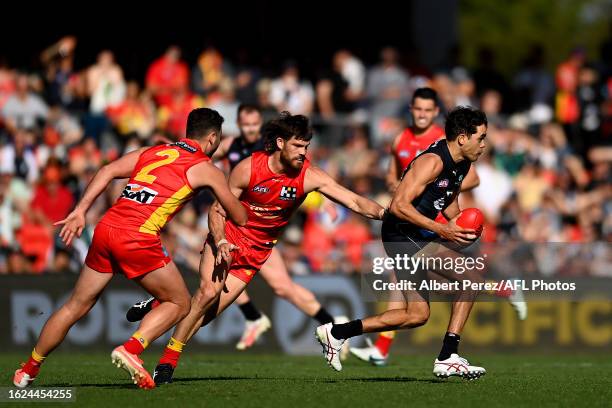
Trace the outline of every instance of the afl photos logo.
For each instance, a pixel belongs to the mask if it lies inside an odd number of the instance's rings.
[[[143,204],[150,204],[153,200],[158,194],[158,192],[143,186],[136,184],[127,184],[122,193],[120,198],[124,198]]]

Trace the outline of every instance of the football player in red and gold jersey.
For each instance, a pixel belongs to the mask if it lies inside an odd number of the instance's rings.
[[[85,224],[85,212],[114,178],[130,178],[119,198],[98,223],[80,276],[69,300],[50,317],[44,326],[28,362],[14,373],[14,385],[24,388],[35,379],[44,360],[63,340],[69,329],[93,307],[114,273],[122,273],[140,285],[162,303],[144,319],[137,330],[128,341],[114,349],[111,355],[114,364],[128,371],[135,384],[144,389],[154,388],[155,384],[138,356],[154,340],[188,314],[190,307],[190,295],[179,271],[162,246],[159,233],[164,226],[194,195],[199,188],[210,188],[235,225],[244,225],[248,217],[245,209],[232,193],[222,172],[211,163],[210,158],[219,144],[223,119],[216,111],[208,109],[196,109],[188,116],[186,137],[175,143],[146,148],[132,152],[101,168],[88,186],[81,201],[67,218],[55,224],[62,225],[60,236],[68,246],[74,237],[80,235]]]
[[[306,160],[306,152],[310,143],[312,132],[306,117],[283,112],[279,118],[266,123],[261,131],[265,142],[265,151],[255,153],[238,164],[230,176],[230,188],[248,210],[248,223],[242,226],[224,218],[222,211],[212,209],[209,219],[210,233],[204,247],[200,269],[201,284],[192,299],[191,311],[177,326],[155,371],[155,383],[161,384],[170,382],[183,347],[202,325],[211,321],[223,311],[237,298],[268,258],[277,239],[293,213],[311,191],[318,191],[329,198],[370,219],[381,219],[385,211],[380,205],[341,186],[326,173]]]

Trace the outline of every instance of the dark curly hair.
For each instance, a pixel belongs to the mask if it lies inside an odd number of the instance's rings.
[[[477,132],[477,127],[484,124],[486,127],[488,124],[485,113],[480,110],[466,106],[458,106],[449,113],[446,119],[445,129],[446,139],[449,141],[453,141],[461,134],[467,135],[468,137]]]
[[[261,131],[265,147],[266,152],[271,153],[277,150],[276,139],[279,137],[286,141],[295,136],[296,139],[306,141],[310,141],[312,137],[312,128],[310,127],[308,118],[302,115],[291,115],[288,111],[283,111],[277,119],[271,120],[264,124]]]

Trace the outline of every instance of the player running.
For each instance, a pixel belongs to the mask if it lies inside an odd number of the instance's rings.
[[[262,130],[266,148],[265,152],[257,152],[237,165],[230,175],[230,188],[248,210],[248,223],[240,227],[230,220],[225,220],[221,211],[211,211],[209,218],[210,233],[205,243],[200,268],[201,283],[192,299],[191,311],[177,326],[156,368],[154,378],[157,385],[170,382],[184,346],[202,325],[206,325],[227,308],[240,294],[270,256],[273,247],[283,228],[310,191],[318,191],[329,198],[370,219],[381,219],[385,211],[380,205],[341,186],[326,173],[306,160],[306,153],[312,134],[306,117],[283,112],[280,117],[265,124]]]
[[[386,180],[391,193],[395,192],[400,181],[400,176],[412,161],[416,157],[436,141],[444,138],[444,129],[435,124],[434,119],[439,115],[438,97],[436,91],[430,88],[420,88],[414,91],[411,103],[411,109],[412,125],[396,137],[392,145],[392,154]],[[359,359],[370,363],[376,366],[385,366],[389,355],[389,351],[396,335],[396,331],[380,332],[374,344],[366,337],[367,347],[359,348],[350,348],[351,353]],[[508,300],[516,312],[520,320],[524,320],[527,315],[527,306],[521,291],[500,291],[492,293]],[[469,171],[461,186],[462,192],[471,190],[479,185],[479,179],[475,167],[471,166]],[[404,307],[402,302],[388,302],[386,311]],[[438,222],[447,222],[440,212],[436,220]]]
[[[439,140],[416,158],[404,172],[382,226],[382,238],[385,249],[390,258],[434,253],[445,243],[469,244],[474,237],[474,231],[458,227],[455,222],[460,213],[458,197],[462,181],[467,175],[471,165],[484,151],[487,126],[487,120],[484,112],[460,106],[449,114],[445,126],[446,140]],[[316,328],[316,336],[323,348],[323,353],[327,363],[337,371],[343,369],[338,354],[346,339],[366,333],[379,332],[417,327],[426,323],[430,312],[428,291],[424,290],[405,291],[402,307],[360,320],[355,320],[345,324],[326,324]],[[434,363],[434,374],[441,377],[458,376],[474,379],[486,373],[484,368],[471,365],[458,354],[458,345],[461,333],[478,292],[470,289],[459,291],[453,302],[450,320],[441,351]],[[400,277],[414,280],[418,288],[420,282],[426,279],[427,271],[419,270],[413,275]],[[463,273],[463,278],[475,282],[482,282],[482,277],[475,269]],[[447,279],[457,281],[458,276],[454,272],[442,270],[434,271]],[[450,222],[443,224],[434,221],[440,210]]]
[[[278,249],[273,248],[268,259],[261,267],[259,274],[274,291],[276,295],[291,303],[307,315],[315,319],[321,324],[332,322],[342,323],[349,320],[345,317],[332,317],[328,311],[321,305],[311,291],[293,281],[290,276]],[[241,162],[255,152],[264,150],[264,143],[261,137],[262,115],[260,109],[253,105],[243,104],[238,109],[238,123],[241,133],[239,137],[222,139],[219,147],[213,156],[213,160],[227,160],[231,171]],[[252,346],[262,334],[271,328],[270,319],[256,307],[245,290],[235,301],[245,318],[246,322],[244,331],[236,346],[237,350],[244,350]],[[160,304],[154,298],[137,303],[128,310],[126,317],[129,321],[140,321],[148,311]],[[348,353],[348,347],[344,346],[343,353]]]
[[[197,189],[207,187],[211,189],[222,206],[237,225],[245,225],[248,213],[232,193],[222,172],[211,163],[210,156],[219,145],[223,119],[216,111],[204,108],[194,110],[188,115],[186,137],[175,143],[140,149],[130,153],[101,168],[89,184],[81,200],[67,218],[55,224],[63,226],[59,236],[69,246],[74,237],[80,235],[85,225],[85,214],[95,200],[114,178],[130,178],[119,198],[98,223],[81,273],[69,300],[51,315],[44,326],[28,361],[16,371],[13,380],[14,385],[21,388],[28,386],[34,381],[44,360],[63,340],[70,328],[92,308],[115,273],[121,273],[141,286],[160,301],[160,305],[145,317],[137,330],[128,341],[114,349],[111,354],[113,364],[127,371],[136,385],[144,389],[154,388],[155,384],[139,356],[149,344],[187,315],[190,309],[190,295],[179,271],[160,243],[160,230],[194,195]]]

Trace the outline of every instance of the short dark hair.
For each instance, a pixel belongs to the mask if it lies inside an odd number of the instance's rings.
[[[202,137],[213,131],[220,133],[222,124],[224,121],[223,117],[216,111],[208,108],[197,108],[190,112],[187,120],[186,137],[190,139],[197,139]]]
[[[449,141],[453,141],[461,134],[466,134],[468,137],[477,132],[477,127],[484,124],[486,126],[488,125],[487,118],[483,111],[467,106],[458,106],[449,113],[446,119],[445,129],[446,139]]]
[[[255,112],[259,113],[261,116],[262,112],[261,109],[258,105],[250,104],[246,104],[244,103],[239,105],[237,112],[238,118],[242,112],[250,113]]]
[[[438,104],[438,96],[437,92],[433,89],[428,87],[423,87],[415,90],[412,97],[411,102],[413,105],[414,103],[416,98],[426,99],[433,100],[435,105],[437,106]]]
[[[267,122],[263,126],[261,131],[265,146],[265,149],[269,154],[277,150],[276,138],[280,137],[286,141],[295,136],[296,139],[306,141],[310,141],[312,137],[312,128],[310,127],[308,118],[302,115],[291,115],[288,111],[283,111],[278,118]]]

